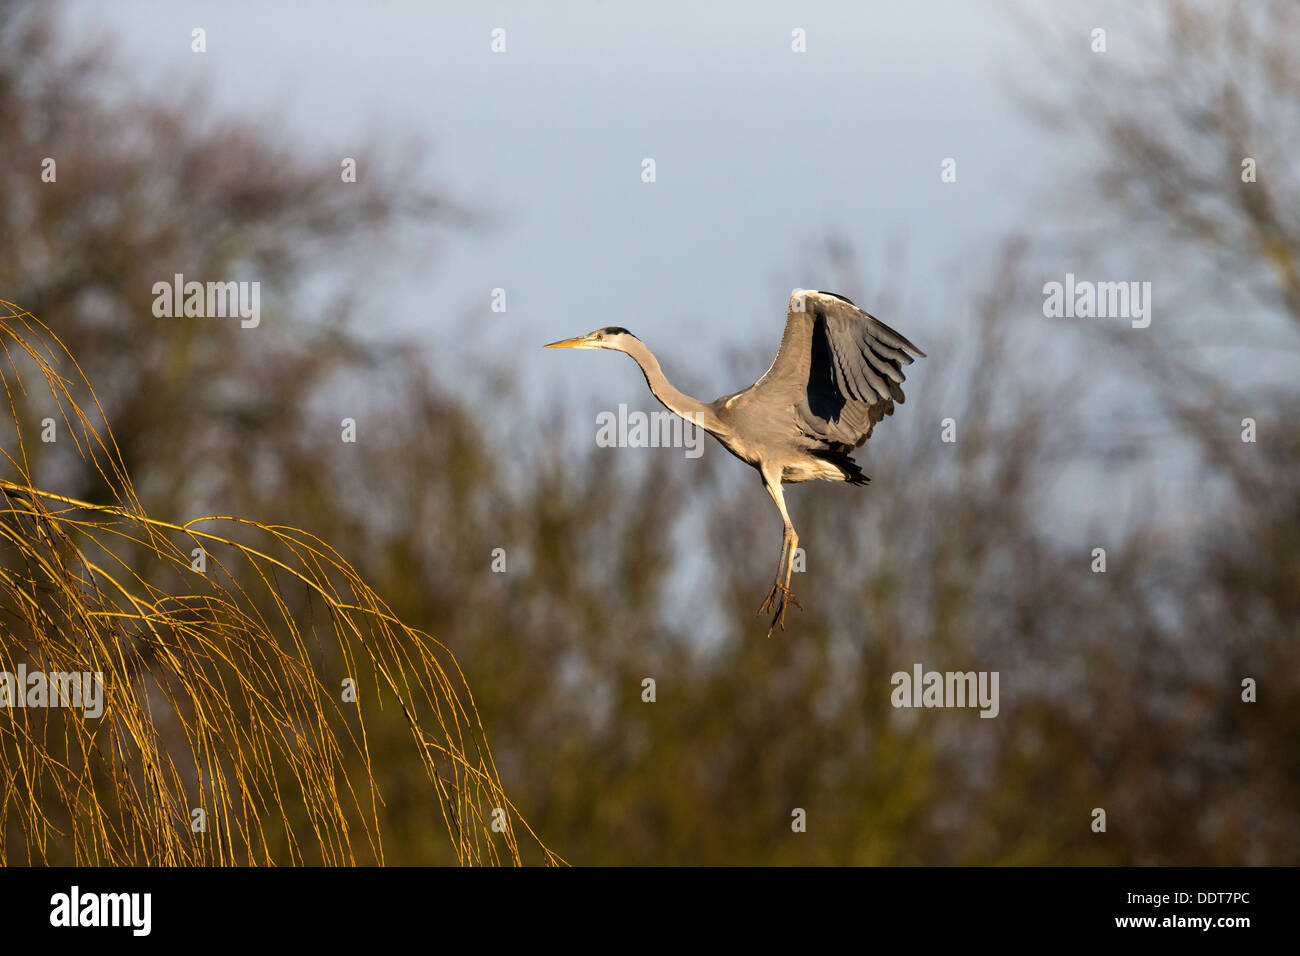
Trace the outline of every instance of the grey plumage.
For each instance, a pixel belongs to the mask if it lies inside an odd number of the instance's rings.
[[[704,404],[669,384],[652,352],[638,339],[621,327],[607,327],[585,336],[553,343],[546,347],[599,348],[623,351],[637,361],[653,394],[669,409],[708,431],[729,451],[758,470],[767,491],[780,510],[784,526],[782,550],[776,580],[759,613],[776,606],[771,627],[783,626],[787,603],[798,605],[789,589],[791,565],[798,539],[785,507],[781,484],[818,479],[864,484],[869,480],[849,454],[869,438],[876,424],[903,402],[904,367],[926,354],[898,332],[835,293],[802,290],[792,296],[780,348],[769,370],[749,388]]]

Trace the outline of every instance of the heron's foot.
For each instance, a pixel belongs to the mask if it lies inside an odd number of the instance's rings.
[[[775,584],[757,613],[759,617],[774,607],[774,613],[768,633],[769,638],[773,630],[779,626],[784,631],[784,618],[788,606],[793,605],[802,611],[802,606],[789,588],[779,584]]]

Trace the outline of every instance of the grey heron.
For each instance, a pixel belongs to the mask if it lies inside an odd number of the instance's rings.
[[[776,357],[767,372],[750,387],[707,403],[683,394],[668,381],[651,349],[624,328],[611,326],[581,336],[547,344],[547,348],[609,349],[624,352],[638,363],[654,396],[671,411],[709,432],[731,453],[756,469],[782,517],[783,540],[775,581],[757,614],[775,609],[768,635],[779,625],[784,631],[784,616],[789,603],[801,608],[789,587],[798,538],[784,502],[782,484],[818,479],[865,485],[869,480],[850,454],[870,437],[876,424],[903,402],[903,366],[926,354],[900,334],[841,295],[812,290],[797,290],[791,297],[784,333]]]

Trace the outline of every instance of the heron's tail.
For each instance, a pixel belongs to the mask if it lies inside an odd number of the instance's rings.
[[[853,485],[865,485],[870,482],[870,478],[864,474],[860,467],[846,449],[834,448],[823,450],[815,450],[813,454],[838,468],[842,474],[842,480]]]

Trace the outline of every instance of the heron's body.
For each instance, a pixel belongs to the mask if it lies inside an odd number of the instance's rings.
[[[863,484],[869,481],[849,454],[868,439],[876,423],[904,401],[902,368],[924,353],[908,340],[843,297],[830,293],[803,290],[792,297],[780,349],[769,370],[749,388],[705,404],[672,387],[649,348],[624,328],[609,327],[579,338],[553,343],[550,347],[601,348],[627,352],[641,367],[651,391],[667,408],[708,431],[730,452],[759,471],[765,487],[780,511],[784,525],[782,550],[776,581],[759,613],[776,604],[773,626],[783,621],[787,601],[794,602],[789,587],[792,559],[798,540],[784,503],[781,485],[817,479]]]
[[[844,475],[840,469],[824,459],[811,454],[805,437],[793,426],[772,425],[766,418],[764,406],[751,395],[751,389],[716,401],[710,405],[722,426],[710,431],[729,452],[761,472],[765,462],[781,464],[781,482],[794,483],[815,479],[844,480]]]

